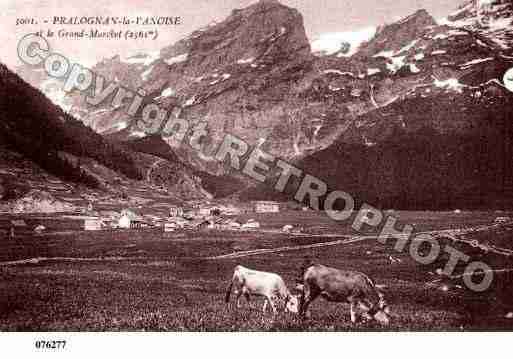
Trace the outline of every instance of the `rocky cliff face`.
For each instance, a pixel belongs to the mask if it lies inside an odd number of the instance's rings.
[[[261,144],[289,157],[302,154],[306,147],[312,146],[311,138],[318,123],[300,110],[304,105],[300,96],[302,89],[309,86],[304,80],[311,73],[313,60],[300,13],[275,1],[260,1],[244,9],[236,9],[225,20],[194,32],[188,37],[162,50],[156,59],[148,55],[125,59],[117,57],[99,63],[93,69],[113,80],[117,79],[124,85],[143,89],[147,95],[147,100],[155,102],[193,123],[207,122],[212,140],[211,148],[215,147],[227,131],[255,144]],[[130,125],[123,108],[112,108],[89,109],[87,116],[82,116],[82,120],[101,133],[111,133],[122,130],[122,135],[128,139],[141,133]],[[219,171],[218,165],[207,158],[182,149],[175,149],[183,160],[215,173]],[[87,108],[82,99],[75,99],[78,108]]]
[[[492,4],[485,16],[471,3],[464,6],[450,19],[437,26],[423,11],[382,29],[350,59],[341,59],[335,56],[323,59],[324,74],[322,94],[340,93],[336,102],[354,106],[352,98],[357,92],[362,100],[361,113],[354,117],[334,143],[325,149],[300,160],[298,166],[326,181],[332,189],[340,189],[350,192],[358,198],[385,207],[415,209],[424,208],[453,208],[512,207],[513,173],[509,160],[512,154],[513,126],[510,118],[513,111],[513,94],[504,87],[503,75],[513,64],[508,38],[511,31],[511,3]],[[248,191],[245,196],[254,198],[256,193]],[[497,21],[505,26],[498,30]],[[420,23],[425,27],[413,26]]]
[[[227,132],[237,135],[252,144],[265,145],[267,141],[288,156],[294,152],[294,144],[289,142],[293,132],[287,131],[281,136],[276,130],[277,124],[296,122],[298,84],[311,69],[313,59],[301,16],[298,12],[273,1],[262,1],[247,8],[233,11],[229,17],[222,22],[194,32],[191,36],[161,51],[160,60],[154,63],[143,86],[147,93],[157,92],[156,101],[167,108],[178,108],[180,115],[193,123],[208,122],[213,150]],[[206,159],[206,168],[215,169],[215,162],[211,168]],[[292,125],[299,130],[300,126]]]

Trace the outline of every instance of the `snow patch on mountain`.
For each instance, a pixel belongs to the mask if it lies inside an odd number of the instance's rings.
[[[188,57],[188,53],[184,53],[170,58],[165,60],[164,60],[166,64],[171,65],[178,63],[180,63],[186,61]]]
[[[401,54],[401,53],[409,51],[412,48],[417,44],[419,40],[417,39],[410,42],[410,43],[406,45],[398,51],[397,50],[397,54]]]
[[[159,97],[157,97],[157,99],[160,98],[173,96],[175,95],[175,91],[171,88],[169,87],[165,89],[164,89]]]
[[[121,58],[121,61],[125,63],[134,64],[141,64],[145,66],[148,66],[159,58],[160,54],[160,51],[153,51],[151,52],[145,53],[141,53],[131,56],[125,58]]]
[[[396,54],[401,53],[402,49],[397,52],[396,52],[392,50],[388,50],[382,51],[375,55],[373,56],[376,58],[381,58],[379,57],[385,58],[388,60],[386,66],[388,70],[392,73],[395,73],[401,69],[405,64],[405,62],[406,56],[396,56]]]
[[[370,68],[368,69],[367,70],[367,74],[368,76],[372,76],[373,75],[381,72],[382,71],[378,68]]]
[[[196,100],[196,96],[193,96],[187,100],[184,104],[184,107],[190,106],[194,105]]]
[[[230,78],[231,76],[231,74],[225,73],[224,74],[220,76],[216,74],[212,76],[217,79],[209,83],[210,85],[214,85],[220,82],[222,82]]]
[[[251,58],[244,59],[240,59],[236,62],[239,64],[250,64],[255,60],[252,56]]]
[[[133,137],[142,138],[147,136],[146,132],[137,130],[136,131],[132,131],[130,134],[130,137]]]
[[[415,73],[419,73],[421,70],[415,65],[417,64],[412,64],[414,63],[410,64],[409,63],[410,71],[410,72]]]
[[[425,56],[424,53],[419,53],[415,55],[414,58],[416,61],[420,61],[420,60],[424,59]]]
[[[481,63],[490,61],[494,59],[493,57],[489,57],[487,58],[475,59],[467,62],[463,64],[461,64],[461,68],[463,69],[467,69],[472,66]]]
[[[463,92],[463,88],[467,86],[465,85],[460,83],[458,79],[454,78],[450,78],[445,80],[439,80],[435,78],[434,81],[434,86],[445,89],[450,90],[457,91],[455,92],[461,93]]]
[[[320,55],[332,55],[340,51],[343,44],[348,43],[350,47],[348,52],[343,54],[341,53],[337,56],[344,57],[348,57],[356,53],[361,44],[371,39],[376,34],[376,27],[368,27],[363,29],[355,31],[340,32],[326,33],[322,34],[314,40],[311,43],[312,52]]]
[[[353,77],[355,77],[354,73],[345,71],[341,71],[336,69],[328,69],[323,71],[324,74],[335,74],[343,76],[346,75]]]
[[[149,76],[152,71],[154,67],[155,66],[150,66],[149,68],[144,71],[141,75],[141,77],[143,81],[147,81],[149,77]]]

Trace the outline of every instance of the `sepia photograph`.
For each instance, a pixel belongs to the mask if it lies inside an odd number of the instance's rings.
[[[66,351],[66,333],[126,333],[125,342],[136,332],[169,333],[215,333],[254,332],[291,333],[350,332],[360,338],[370,332],[426,335],[456,332],[512,332],[513,320],[513,0],[236,0],[70,1],[1,0],[0,79],[0,339],[7,342],[15,333],[35,333],[29,344],[33,350]]]

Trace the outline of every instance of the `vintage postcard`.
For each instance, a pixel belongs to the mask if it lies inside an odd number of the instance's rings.
[[[402,1],[280,0],[128,0],[120,1],[4,0],[0,2],[2,47],[0,51],[0,327],[6,346],[15,334],[30,331],[32,352],[64,352],[73,342],[73,332],[120,333],[127,343],[138,338],[137,331],[161,332],[158,341],[175,332],[190,332],[193,343],[202,343],[197,333],[212,332],[244,332],[359,332],[354,343],[370,332],[420,332],[419,340],[436,332],[457,332],[471,343],[470,332],[512,331],[513,323],[513,0],[406,0]],[[269,342],[283,334],[265,335]],[[297,335],[296,344],[311,336]]]

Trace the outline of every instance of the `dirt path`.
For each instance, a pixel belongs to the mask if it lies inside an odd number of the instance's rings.
[[[141,257],[38,257],[34,258],[0,262],[0,267],[9,266],[23,265],[30,264],[40,264],[46,262],[52,261],[69,262],[118,262],[123,261],[142,260],[146,260],[149,258]]]
[[[210,257],[206,258],[215,260],[222,259],[231,259],[263,254],[273,253],[314,248],[333,246],[337,245],[354,243],[370,239],[376,239],[378,236],[352,236],[354,237],[334,241],[312,244],[308,245],[288,246],[275,248],[263,249],[258,249],[254,250],[244,251],[235,252],[223,255]]]
[[[320,237],[341,237],[345,239],[308,245],[289,246],[274,248],[242,251],[206,258],[215,260],[240,258],[257,255],[314,248],[316,248],[355,243],[370,239],[377,240],[379,235],[359,236],[344,236],[332,234],[317,235]],[[445,237],[453,240],[453,242],[460,242],[487,252],[492,252],[496,254],[507,256],[513,255],[513,251],[505,248],[502,248],[491,245],[480,244],[477,240],[469,240],[457,237],[472,233],[484,231],[500,227],[503,224],[494,224],[490,225],[486,225],[455,229],[428,231],[416,233],[416,235],[423,234],[428,234],[436,238],[441,238]],[[316,235],[296,234],[293,236],[302,236],[315,237]]]

